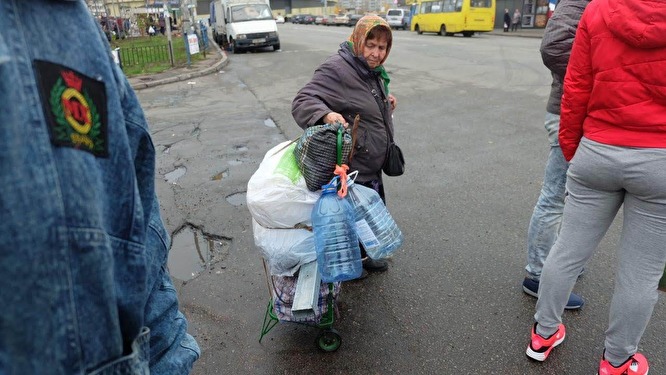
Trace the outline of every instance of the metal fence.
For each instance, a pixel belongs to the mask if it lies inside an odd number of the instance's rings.
[[[166,45],[123,48],[119,49],[121,67],[126,67],[150,63],[163,62],[170,63],[169,50],[168,44],[164,44]]]

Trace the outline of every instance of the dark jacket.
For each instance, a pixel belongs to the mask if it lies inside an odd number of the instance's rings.
[[[344,42],[337,54],[333,55],[317,68],[311,80],[298,93],[292,103],[292,114],[297,124],[304,129],[311,126],[323,124],[322,118],[330,112],[337,112],[344,116],[350,126],[354,123],[354,117],[359,114],[360,120],[355,136],[356,141],[352,159],[349,165],[351,171],[358,170],[357,182],[366,182],[374,180],[381,180],[381,169],[384,162],[388,144],[386,125],[393,129],[391,114],[386,92],[379,74],[371,70],[364,60],[353,55],[348,44]]]
[[[560,114],[561,99],[563,92],[563,83],[577,27],[582,14],[584,10],[589,3],[589,0],[561,0],[557,6],[552,16],[549,20],[545,30],[540,49],[543,63],[551,72],[552,80],[550,96],[547,105],[547,112],[555,114]]]
[[[505,28],[509,28],[509,25],[510,27],[512,23],[511,20],[511,15],[507,12],[504,13],[503,21],[505,26],[503,27]]]

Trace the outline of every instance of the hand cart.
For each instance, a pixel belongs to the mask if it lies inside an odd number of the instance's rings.
[[[298,275],[291,277],[270,276],[264,260],[264,270],[266,271],[267,283],[269,291],[269,301],[265,313],[259,341],[273,328],[280,322],[289,322],[317,327],[321,330],[314,343],[323,351],[328,352],[336,351],[341,345],[342,339],[339,333],[332,327],[337,310],[336,299],[340,291],[341,282],[320,284],[317,308],[310,314],[306,316],[293,313],[291,309],[294,300],[295,288]]]

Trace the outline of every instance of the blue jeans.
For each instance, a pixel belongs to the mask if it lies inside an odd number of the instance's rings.
[[[566,176],[568,165],[559,146],[558,136],[560,116],[546,112],[544,125],[547,131],[550,145],[550,151],[546,166],[542,188],[531,218],[528,230],[527,249],[527,264],[525,268],[529,276],[539,281],[545,260],[558,237],[564,205]]]

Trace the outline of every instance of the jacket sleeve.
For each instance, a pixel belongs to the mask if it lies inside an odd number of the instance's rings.
[[[545,30],[540,49],[544,65],[559,77],[564,77],[570,56],[572,46],[576,33],[577,26],[583,12],[590,0],[562,0],[557,7],[553,15],[549,20]]]
[[[593,84],[590,50],[590,38],[584,14],[578,29],[578,34],[573,45],[571,56],[564,81],[564,91],[562,99],[559,135],[559,143],[566,161],[572,160],[583,134],[583,123],[587,115],[587,108]]]
[[[298,92],[292,103],[292,115],[297,124],[303,129],[323,123],[322,118],[330,112],[341,112],[344,107],[345,101],[344,88],[342,84],[343,80],[334,65],[333,61],[329,59],[316,69],[312,79]]]
[[[127,132],[134,135],[128,138],[133,141],[131,145],[135,167],[135,173],[142,206],[147,225],[145,241],[146,273],[146,302],[144,310],[144,323],[150,330],[150,372],[154,374],[184,375],[189,374],[194,362],[199,358],[200,350],[194,338],[187,333],[187,320],[179,309],[178,297],[167,269],[168,253],[170,246],[170,238],[161,218],[158,199],[155,192],[155,151],[146,120],[135,93],[130,86],[121,70],[116,66],[116,77],[120,91]]]

